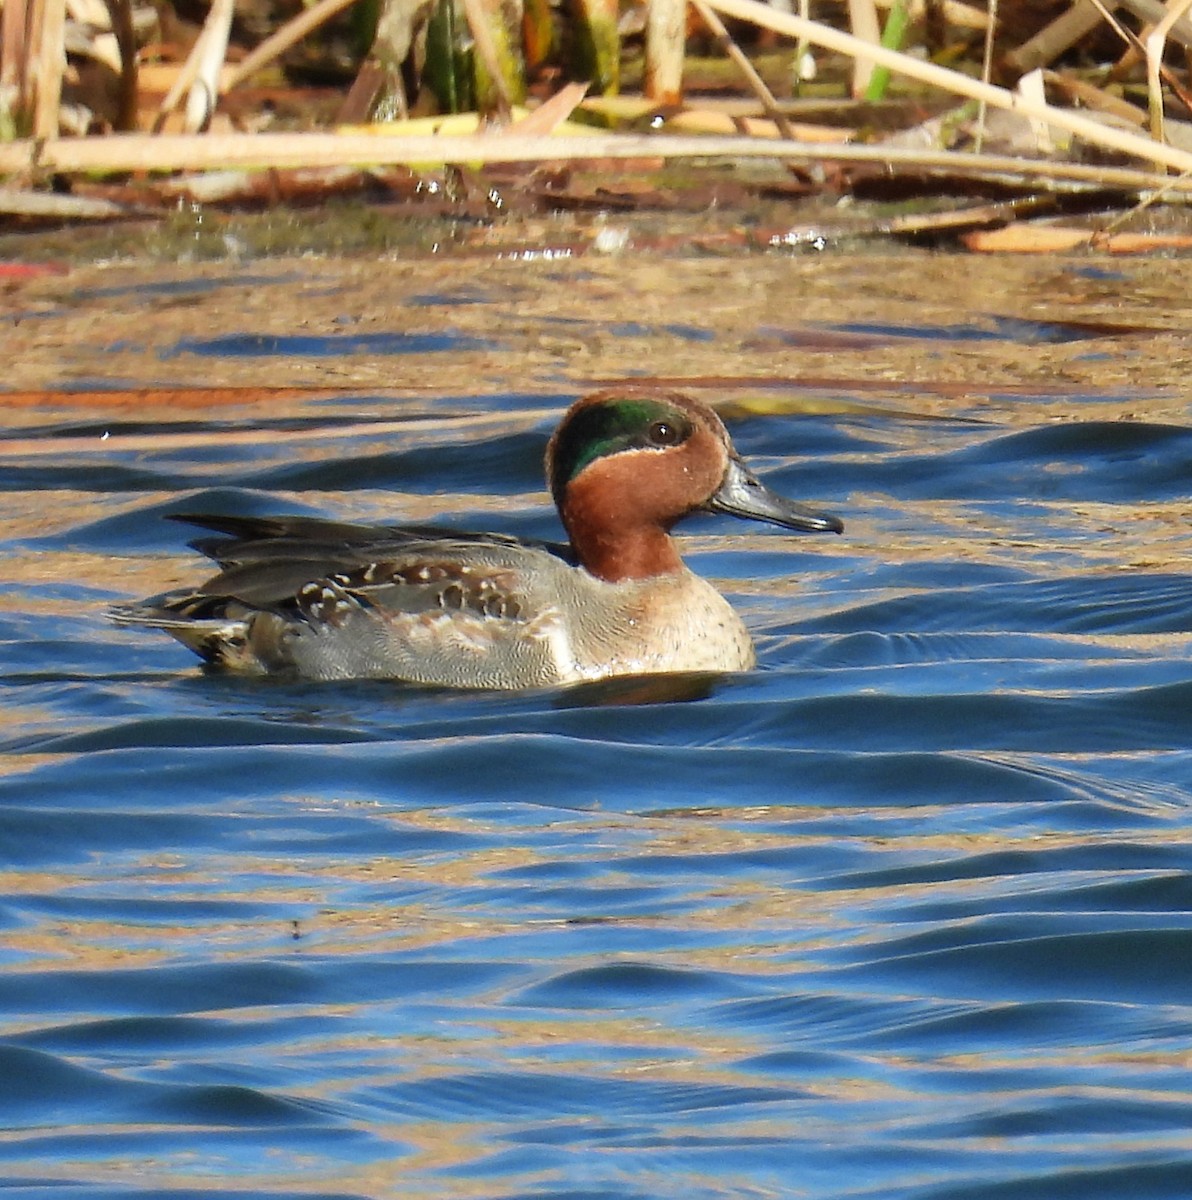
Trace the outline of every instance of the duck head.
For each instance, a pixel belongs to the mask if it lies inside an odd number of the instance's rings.
[[[695,511],[719,512],[806,532],[842,532],[843,524],[837,517],[812,510],[772,491],[754,476],[734,449],[722,421],[709,407],[680,393],[624,387],[600,391],[578,401],[569,409],[547,447],[546,468],[549,487],[579,560],[591,574],[611,582],[645,578],[678,570],[683,564],[669,531],[681,518]]]

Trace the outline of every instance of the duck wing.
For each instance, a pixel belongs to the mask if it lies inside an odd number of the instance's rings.
[[[224,536],[197,538],[188,543],[192,548],[224,567],[291,558],[305,560],[368,557],[387,547],[391,550],[447,542],[472,546],[534,547],[554,555],[570,565],[577,564],[570,545],[546,540],[523,539],[509,535],[455,530],[445,526],[423,525],[364,525],[296,515],[255,517],[181,513],[168,515],[168,519],[210,530]]]
[[[557,613],[553,598],[560,579],[571,574],[569,547],[490,534],[462,534],[434,527],[364,526],[304,517],[186,516],[180,518],[219,534],[192,543],[221,569],[197,587],[172,591],[111,611],[116,622],[163,628],[210,662],[253,672],[293,669],[314,678],[345,678],[376,674],[416,680],[426,662],[440,663],[437,677],[472,685],[503,677],[490,670],[525,658],[524,670],[546,683],[555,670]]]

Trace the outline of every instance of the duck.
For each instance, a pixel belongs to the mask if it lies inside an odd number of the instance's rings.
[[[193,651],[210,667],[247,675],[278,675],[313,681],[383,679],[440,687],[513,690],[571,684],[620,676],[745,671],[756,665],[755,644],[740,617],[713,585],[685,566],[671,529],[692,512],[712,512],[772,524],[792,531],[842,533],[841,519],[788,499],[764,485],[737,453],[720,418],[709,405],[676,391],[624,386],[597,391],[572,403],[548,443],[544,462],[549,489],[569,541],[565,544],[423,526],[359,525],[306,516],[235,516],[181,513],[170,516],[208,532],[189,544],[220,567],[206,582],[112,609],[118,624],[162,629]]]

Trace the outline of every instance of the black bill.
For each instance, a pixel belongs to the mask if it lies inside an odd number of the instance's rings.
[[[765,521],[790,529],[809,532],[843,532],[843,522],[834,515],[817,511],[788,499],[771,490],[756,477],[739,458],[730,458],[728,470],[720,487],[703,507],[708,511],[728,514],[742,518]]]

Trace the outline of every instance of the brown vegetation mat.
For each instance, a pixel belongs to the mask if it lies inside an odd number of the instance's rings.
[[[93,44],[79,44],[79,0],[62,5],[5,0],[0,62],[8,128],[32,133],[0,144],[0,218],[14,231],[56,224],[157,219],[183,205],[250,207],[309,204],[340,196],[476,221],[497,220],[503,211],[633,210],[699,201],[700,188],[671,189],[663,175],[634,190],[627,165],[755,163],[790,205],[852,197],[901,202],[897,220],[874,216],[863,231],[871,236],[931,236],[978,250],[1047,250],[1086,246],[1124,253],[1188,248],[1185,200],[1192,192],[1188,87],[1192,0],[975,5],[943,0],[855,0],[814,21],[750,0],[690,0],[690,8],[649,0],[643,44],[616,32],[614,75],[643,82],[641,95],[619,95],[615,78],[592,96],[586,84],[562,81],[573,65],[532,56],[527,22],[516,65],[484,113],[379,120],[366,103],[356,123],[345,123],[376,65],[376,43],[338,87],[312,88],[277,66],[347,7],[343,0],[324,0],[248,45],[231,30],[231,4],[216,0],[185,57],[137,44],[129,0],[109,0],[115,48],[102,55],[92,13]],[[479,0],[467,0],[466,22],[487,68],[502,74],[498,18]],[[430,9],[412,0],[387,0],[379,28],[404,13],[408,65],[416,63],[414,26]],[[435,105],[415,79],[415,112]],[[596,22],[595,7],[581,3],[575,21]],[[64,136],[68,116],[93,135]],[[116,78],[96,85],[97,62]],[[611,188],[575,178],[610,176]],[[813,62],[823,82],[803,80]]]

